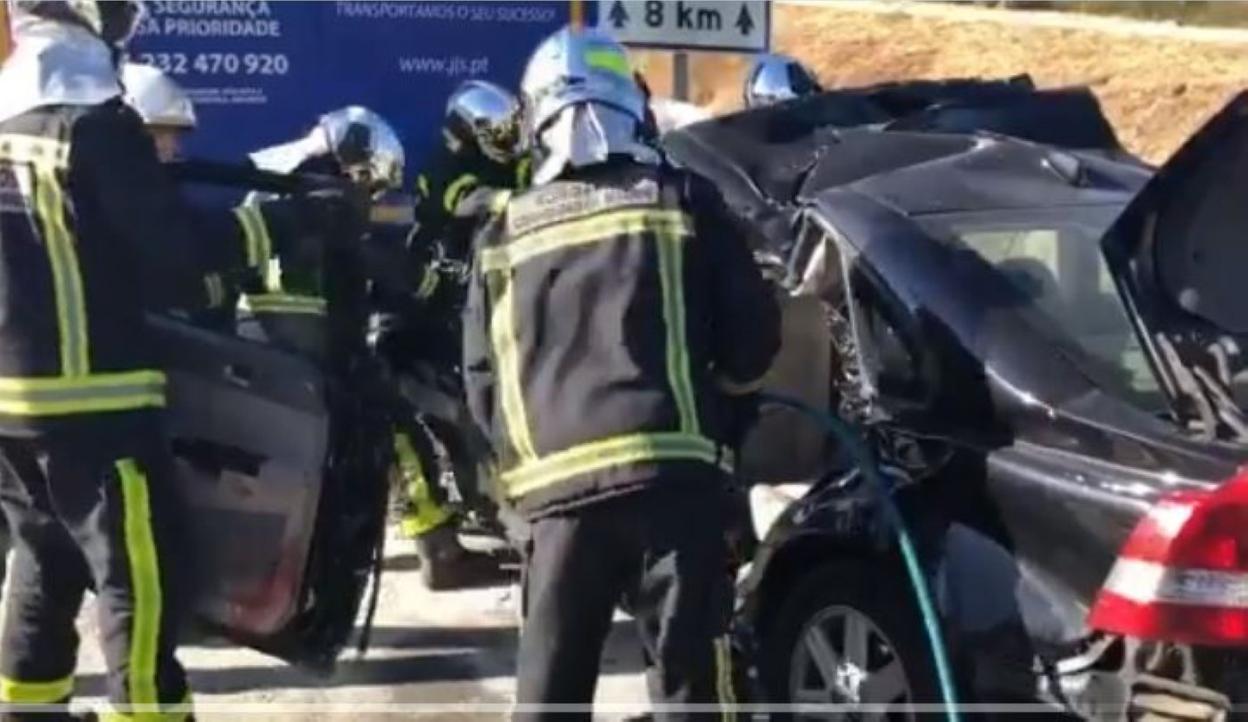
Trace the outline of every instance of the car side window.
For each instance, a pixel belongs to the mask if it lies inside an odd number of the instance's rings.
[[[879,282],[860,267],[850,273],[850,285],[853,301],[851,308],[858,348],[865,379],[879,397],[918,401],[925,396],[919,351],[920,345],[912,326],[906,323],[905,311]]]

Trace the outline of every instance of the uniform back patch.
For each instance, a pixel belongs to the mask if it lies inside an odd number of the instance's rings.
[[[609,210],[631,207],[644,207],[657,205],[660,197],[658,181],[653,174],[646,173],[609,187],[574,181],[556,182],[527,192],[513,199],[507,207],[508,234],[513,238],[540,228]]]

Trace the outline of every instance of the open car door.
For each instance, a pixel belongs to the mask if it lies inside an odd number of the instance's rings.
[[[189,509],[189,530],[194,549],[194,607],[198,621],[210,632],[307,668],[327,672],[350,637],[369,577],[377,570],[384,531],[390,443],[382,404],[370,404],[367,355],[365,285],[358,261],[334,250],[325,267],[334,271],[326,281],[330,359],[317,361],[233,334],[233,325],[207,329],[184,318],[161,316],[150,319],[151,332],[159,338],[169,382],[168,435],[177,466],[179,488]],[[315,189],[319,182],[203,164],[181,168],[182,181],[285,194]]]
[[[1241,440],[1248,440],[1248,427],[1242,417],[1248,383],[1248,301],[1242,276],[1248,265],[1248,244],[1245,239],[1248,217],[1248,93],[1240,93],[1200,129],[1148,182],[1101,241],[1119,288],[1132,312],[1145,348],[1179,415],[1212,436],[1217,427]]]

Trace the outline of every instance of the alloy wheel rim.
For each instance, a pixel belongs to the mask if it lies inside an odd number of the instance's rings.
[[[793,718],[800,720],[912,720],[914,714],[907,708],[914,698],[901,658],[892,642],[869,616],[851,607],[835,605],[821,610],[804,627],[793,650],[790,665],[789,698],[797,708]]]

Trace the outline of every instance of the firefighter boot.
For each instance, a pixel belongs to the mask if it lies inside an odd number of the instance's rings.
[[[456,524],[452,521],[441,525],[415,538],[416,551],[420,559],[420,573],[422,582],[432,591],[443,591],[477,585],[487,580],[491,574],[498,572],[497,565],[491,556],[465,549],[459,541]]]

